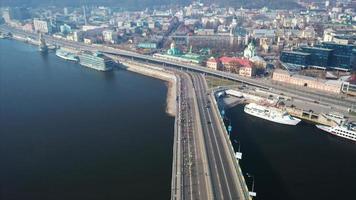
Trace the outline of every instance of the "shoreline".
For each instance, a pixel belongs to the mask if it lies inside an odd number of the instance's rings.
[[[176,95],[177,83],[177,78],[175,74],[166,70],[165,69],[137,62],[129,61],[112,56],[108,56],[110,57],[114,60],[119,61],[119,64],[123,65],[125,67],[120,67],[129,71],[154,78],[164,81],[166,86],[167,86],[166,105],[166,113],[170,116],[175,117],[177,113],[176,106],[176,101],[177,93]],[[11,39],[31,45],[38,45],[27,41],[26,39],[16,35],[14,35]],[[78,52],[78,50],[70,48],[71,47],[61,47],[69,51]]]
[[[119,65],[123,65],[120,67],[123,68],[129,71],[164,81],[167,88],[166,101],[166,113],[171,116],[174,117],[176,116],[177,112],[176,97],[177,99],[177,78],[175,74],[162,68],[150,65],[137,62],[129,60],[130,61],[113,56],[108,56],[114,60],[119,62]]]

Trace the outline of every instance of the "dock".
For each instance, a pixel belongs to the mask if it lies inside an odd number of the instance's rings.
[[[315,101],[309,101],[297,99],[291,97],[286,95],[282,95],[274,93],[268,91],[249,89],[236,89],[234,90],[239,90],[239,96],[234,95],[234,92],[227,92],[223,99],[223,101],[226,107],[229,108],[242,104],[254,103],[267,105],[277,107],[282,110],[286,111],[292,116],[301,119],[305,121],[332,127],[340,124],[340,121],[329,117],[328,114],[331,113],[345,113],[341,110],[339,110],[331,105],[325,104]],[[353,116],[349,115],[345,115],[344,120],[350,119],[351,121],[355,120]]]

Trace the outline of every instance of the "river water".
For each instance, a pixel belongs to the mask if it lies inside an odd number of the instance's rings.
[[[241,151],[244,155],[240,162],[243,172],[251,174],[255,177],[255,188],[258,200],[313,200],[356,199],[356,143],[345,140],[341,138],[330,135],[316,128],[313,124],[302,122],[296,126],[291,126],[281,125],[248,115],[243,112],[243,105],[238,106],[227,110],[226,115],[229,120],[225,120],[227,126],[231,120],[232,130],[231,138],[237,151],[240,142]],[[251,190],[252,184],[252,179],[245,175],[248,186]]]
[[[6,200],[73,199],[170,199],[170,191],[174,119],[165,113],[167,87],[164,82],[122,70],[116,70],[106,73],[98,72],[58,58],[52,53],[41,56],[36,47],[10,40],[0,40],[0,200]]]

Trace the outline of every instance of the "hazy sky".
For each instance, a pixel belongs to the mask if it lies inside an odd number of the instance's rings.
[[[125,8],[136,9],[140,9],[153,6],[168,5],[183,5],[192,2],[192,0],[0,0],[0,6],[46,6],[50,5],[65,6],[79,6],[84,4],[88,5],[92,4],[97,5],[120,6]],[[216,3],[220,4],[224,6],[233,6],[238,7],[242,6],[246,8],[260,8],[264,6],[271,8],[285,8],[289,9],[298,7],[299,5],[295,1],[297,0],[200,0],[208,4],[212,3]]]
[[[0,0],[0,5],[4,6],[11,5],[17,5],[15,6],[24,5],[32,6],[45,5],[64,5],[68,6],[71,5],[75,6],[84,4],[96,4],[100,5],[104,4],[109,5],[146,5],[144,6],[151,5],[173,4],[175,4],[186,3],[192,1],[190,0]]]

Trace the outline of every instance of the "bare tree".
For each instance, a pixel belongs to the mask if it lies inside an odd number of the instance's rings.
[[[230,68],[230,72],[234,73],[238,73],[240,68],[243,66],[237,61],[234,60],[229,62]]]

